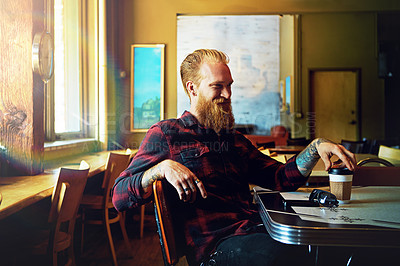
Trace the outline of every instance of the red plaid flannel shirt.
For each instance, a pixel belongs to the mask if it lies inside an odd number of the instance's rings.
[[[286,164],[282,164],[261,153],[242,134],[235,132],[219,136],[212,130],[202,127],[191,113],[186,112],[178,119],[172,119],[159,122],[151,127],[143,140],[137,154],[129,166],[116,181],[113,190],[113,202],[116,209],[120,211],[139,206],[150,201],[151,197],[145,200],[141,196],[141,180],[144,172],[161,161],[169,159],[179,162],[191,170],[204,184],[208,197],[204,200],[198,192],[196,201],[192,203],[176,202],[175,210],[181,215],[182,228],[187,245],[198,263],[206,257],[215,249],[218,240],[234,235],[246,234],[249,228],[261,222],[259,215],[252,202],[252,197],[248,187],[250,183],[275,190],[286,191],[295,190],[306,182],[307,178],[302,176],[298,169],[293,156]]]

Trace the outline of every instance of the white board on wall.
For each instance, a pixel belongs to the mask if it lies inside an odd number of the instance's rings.
[[[256,134],[269,134],[272,126],[280,124],[280,101],[279,74],[279,16],[273,15],[227,16],[191,16],[183,15],[177,17],[177,81],[177,105],[178,116],[190,108],[189,100],[182,85],[179,72],[180,64],[189,53],[201,48],[213,48],[225,52],[230,58],[229,64],[234,82],[232,89],[232,106],[236,124],[252,124],[257,126]]]

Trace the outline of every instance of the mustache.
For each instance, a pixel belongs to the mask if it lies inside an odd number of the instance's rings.
[[[231,109],[231,100],[229,99],[223,98],[213,99],[213,103],[218,110],[224,115],[228,115],[230,114],[232,110]]]
[[[217,98],[219,99],[215,99],[212,101],[216,104],[226,104],[231,103],[231,100],[229,99],[221,98]]]

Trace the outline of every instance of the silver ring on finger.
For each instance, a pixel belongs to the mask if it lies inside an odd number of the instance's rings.
[[[197,180],[194,180],[195,184],[197,184],[201,182],[199,179],[195,179]]]
[[[191,189],[187,187],[183,189],[185,190],[184,191],[186,192],[190,190]]]

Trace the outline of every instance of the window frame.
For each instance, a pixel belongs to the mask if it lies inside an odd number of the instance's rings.
[[[88,71],[96,72],[96,66],[88,63],[90,57],[88,49],[88,41],[83,40],[83,36],[87,36],[87,33],[91,31],[88,26],[90,24],[88,20],[90,16],[86,11],[89,10],[86,5],[90,4],[86,1],[78,1],[79,6],[78,15],[79,19],[78,26],[80,30],[79,35],[79,72],[80,102],[79,104],[81,120],[80,125],[80,131],[74,132],[55,133],[55,94],[54,90],[55,86],[54,77],[48,82],[44,84],[44,100],[45,104],[44,109],[44,120],[45,142],[47,146],[51,143],[68,140],[72,141],[77,140],[90,138],[91,139],[96,139],[96,130],[90,129],[91,125],[97,126],[98,118],[89,114],[96,114],[95,107],[96,104],[92,103],[97,97],[94,95],[96,91],[95,86],[91,86],[87,82],[83,82],[88,75]],[[54,0],[46,0],[46,10],[47,8],[46,29],[54,37]],[[96,19],[99,16],[93,15]],[[95,24],[95,31],[98,30]]]

